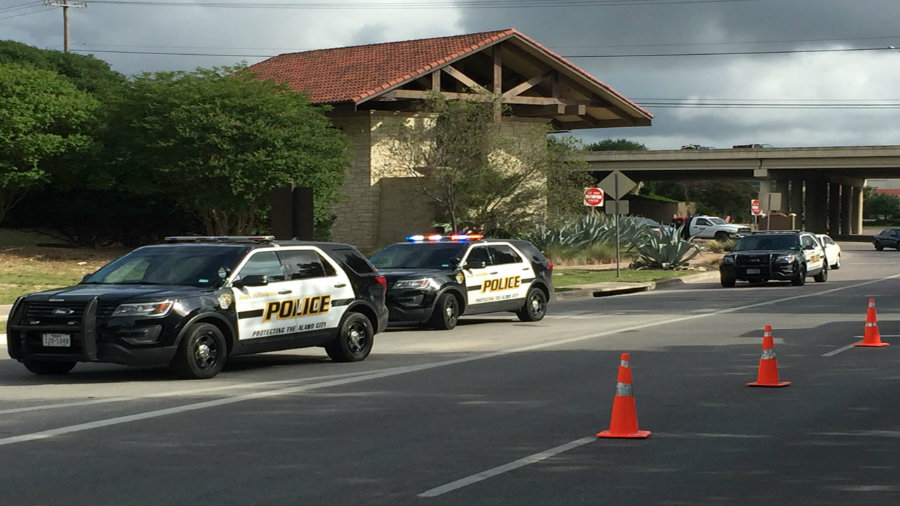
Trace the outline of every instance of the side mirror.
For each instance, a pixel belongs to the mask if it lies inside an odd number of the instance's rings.
[[[241,288],[247,286],[264,286],[268,285],[268,277],[265,275],[248,275],[244,277],[233,282],[233,287]]]
[[[471,262],[467,262],[464,266],[465,269],[478,269],[485,268],[486,266],[486,262],[482,261],[469,261]]]

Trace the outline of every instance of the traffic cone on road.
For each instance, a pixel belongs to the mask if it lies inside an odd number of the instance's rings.
[[[628,353],[622,353],[618,372],[616,392],[613,404],[609,430],[602,431],[596,434],[597,437],[606,438],[647,438],[652,432],[648,431],[642,431],[638,429],[638,425],[632,387],[632,381]]]
[[[874,299],[869,299],[866,318],[863,341],[855,344],[854,346],[861,347],[878,347],[889,346],[891,343],[881,342],[880,335],[877,325],[877,318]]]
[[[776,356],[774,349],[774,343],[771,326],[766,324],[764,332],[761,357],[759,362],[758,377],[756,381],[747,383],[747,386],[772,387],[784,387],[790,385],[790,381],[779,381]]]

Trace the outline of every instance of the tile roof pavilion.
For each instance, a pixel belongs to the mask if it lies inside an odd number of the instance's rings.
[[[306,93],[314,104],[331,104],[336,112],[370,110],[413,111],[429,90],[439,91],[449,98],[476,99],[481,98],[475,91],[500,95],[513,116],[543,118],[559,129],[650,126],[652,115],[596,78],[514,29],[464,35],[288,53],[270,58],[248,68],[262,79],[271,79],[285,83],[293,90]]]

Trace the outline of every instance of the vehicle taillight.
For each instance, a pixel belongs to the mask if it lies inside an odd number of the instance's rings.
[[[382,276],[376,276],[375,278],[377,282],[381,285],[384,293],[386,293],[387,289],[387,282],[386,277]]]
[[[552,274],[553,268],[553,263],[548,261],[546,263],[547,267],[550,271]]]

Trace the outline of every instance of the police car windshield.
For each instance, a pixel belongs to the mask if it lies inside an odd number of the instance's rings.
[[[231,272],[247,249],[240,247],[195,245],[181,246],[151,246],[139,248],[113,261],[85,279],[82,283],[97,284],[144,284],[207,287],[218,287],[224,282],[223,276]]]
[[[464,243],[438,242],[434,243],[419,243],[397,244],[390,245],[373,255],[370,259],[376,268],[383,269],[447,269],[456,267],[468,246]]]
[[[763,235],[759,236],[751,235],[741,239],[735,247],[733,251],[764,250],[800,250],[800,245],[796,236],[788,235],[774,236],[776,235]]]

